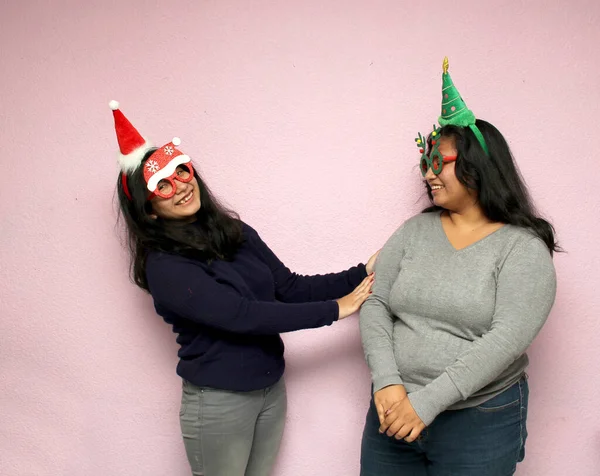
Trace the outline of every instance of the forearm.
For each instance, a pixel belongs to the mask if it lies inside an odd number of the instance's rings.
[[[367,275],[365,265],[361,264],[342,272],[322,275],[304,276],[292,273],[287,270],[274,273],[276,291],[278,299],[284,302],[313,302],[337,299],[346,295],[353,291]]]
[[[386,305],[381,302],[380,298],[372,296],[363,305],[360,314],[360,326],[362,342],[365,358],[371,372],[374,392],[390,385],[401,385],[403,382],[397,367],[394,353],[393,332],[393,318],[387,309]]]

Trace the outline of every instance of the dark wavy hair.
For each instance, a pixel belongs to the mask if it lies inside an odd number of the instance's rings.
[[[149,291],[146,275],[146,260],[149,252],[156,251],[181,255],[194,259],[210,261],[216,259],[231,260],[243,241],[242,224],[237,214],[223,206],[211,192],[194,167],[194,175],[199,185],[201,205],[200,209],[196,214],[196,220],[193,226],[179,221],[151,217],[153,210],[148,199],[149,193],[143,175],[143,165],[156,149],[151,149],[145,155],[139,168],[127,176],[127,185],[133,200],[128,199],[124,192],[121,175],[118,179],[116,192],[119,206],[118,223],[125,222],[126,240],[130,256],[130,271],[133,282],[142,289]]]
[[[539,216],[530,197],[524,181],[519,172],[507,142],[500,132],[491,123],[477,119],[476,124],[484,137],[489,151],[489,156],[485,153],[471,129],[449,125],[442,127],[439,132],[440,136],[454,139],[457,152],[455,167],[456,177],[463,185],[477,193],[477,198],[485,216],[492,221],[515,225],[528,229],[545,243],[551,253],[562,251],[556,240],[554,227],[545,219]],[[434,205],[427,208],[422,212],[442,211],[442,208]],[[433,198],[430,186],[426,181],[427,194],[433,205]],[[428,154],[431,150],[431,135],[428,139]]]

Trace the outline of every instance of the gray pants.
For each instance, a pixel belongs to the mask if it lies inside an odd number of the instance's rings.
[[[181,429],[187,455],[194,476],[268,476],[274,463],[279,448],[284,426],[287,407],[287,400],[285,384],[283,379],[268,389],[249,392],[235,392],[199,387],[184,380],[180,416]]]

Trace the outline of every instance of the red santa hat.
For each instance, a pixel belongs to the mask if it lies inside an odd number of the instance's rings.
[[[109,105],[113,112],[116,133],[120,151],[118,158],[119,165],[124,174],[129,174],[134,171],[139,167],[146,152],[153,147],[151,143],[144,138],[123,114],[120,110],[118,101],[112,100]]]

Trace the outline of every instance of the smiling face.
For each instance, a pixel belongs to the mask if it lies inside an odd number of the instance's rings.
[[[170,198],[163,198],[157,195],[153,196],[150,201],[153,210],[156,216],[164,219],[190,221],[195,219],[195,214],[200,210],[201,206],[200,191],[197,179],[191,174],[189,169],[184,165],[179,165],[175,172],[176,176],[174,180],[161,180],[157,185],[157,191],[166,196],[170,195],[173,191],[175,192]]]
[[[452,161],[444,163],[441,171],[437,176],[430,167],[425,174],[425,178],[431,190],[434,204],[445,209],[458,212],[473,205],[476,200],[475,192],[470,190],[457,179],[455,172],[456,161]],[[438,149],[441,156],[457,156],[457,151],[454,138],[450,137],[440,137]]]

